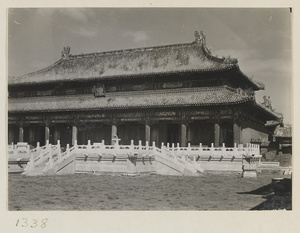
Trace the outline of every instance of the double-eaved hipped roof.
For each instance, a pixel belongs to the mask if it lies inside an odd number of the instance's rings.
[[[41,83],[47,83],[71,81],[105,80],[119,78],[131,78],[135,77],[159,75],[190,72],[209,72],[231,70],[235,70],[239,72],[239,77],[255,90],[264,89],[263,85],[254,81],[241,72],[237,63],[237,59],[214,57],[206,46],[204,35],[198,33],[194,42],[190,43],[162,46],[131,49],[87,54],[75,55],[70,55],[70,47],[65,47],[62,53],[62,58],[51,66],[36,72],[16,77],[9,77],[8,82],[9,86],[20,85],[27,85]]]

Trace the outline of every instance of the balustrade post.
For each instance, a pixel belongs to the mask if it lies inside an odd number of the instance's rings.
[[[199,146],[199,156],[202,154],[203,150],[202,143],[200,143]]]
[[[130,147],[130,154],[134,154],[134,140],[131,140]]]
[[[91,150],[91,140],[88,140],[87,149],[90,150]]]
[[[76,141],[75,139],[74,144],[74,148],[77,149],[78,149],[77,139]]]
[[[149,143],[150,142],[146,141],[146,146],[145,144],[146,150],[145,149],[146,152],[144,153],[149,154]]]
[[[174,157],[174,151],[175,147],[174,143],[172,143],[172,154]]]
[[[139,140],[139,146],[138,144],[139,150],[139,154],[142,154],[142,142],[143,141]]]

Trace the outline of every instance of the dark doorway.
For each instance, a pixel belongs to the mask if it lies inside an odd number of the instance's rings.
[[[225,143],[225,146],[228,147],[233,147],[233,124],[228,122],[225,122],[220,125],[220,144]]]
[[[111,126],[100,123],[86,123],[88,124],[78,126],[78,144],[86,145],[88,142],[88,140],[91,140],[91,144],[96,143],[100,143],[103,139],[105,144],[110,144],[111,140]]]
[[[120,144],[123,145],[128,145],[132,142],[130,141],[133,140],[135,145],[137,145],[139,142],[140,139],[144,145],[145,141],[145,126],[141,124],[135,123],[126,123],[128,124],[119,125],[117,128],[117,134],[120,140]]]
[[[201,142],[203,146],[211,146],[211,142],[212,144],[214,141],[214,126],[212,123],[204,121],[195,121],[195,122],[189,125],[190,137],[189,142],[193,145],[199,145]]]
[[[180,142],[179,131],[180,133],[179,125],[177,124],[167,124],[166,131],[167,129],[167,143],[174,143],[176,144]]]
[[[45,127],[41,125],[35,124],[30,124],[29,126],[25,127],[24,128],[24,142],[29,142],[27,143],[35,147],[36,147],[38,142],[40,143],[40,147],[41,146],[45,145]]]

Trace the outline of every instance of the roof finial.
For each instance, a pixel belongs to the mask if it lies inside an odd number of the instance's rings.
[[[195,34],[195,39],[196,39],[195,41],[199,43],[201,43],[205,45],[206,43],[206,37],[203,32],[202,29],[199,34],[199,31],[195,31],[194,36]]]
[[[68,47],[64,47],[62,53],[61,51],[62,57],[63,59],[67,59],[70,55],[70,48],[71,50],[70,46],[66,46]]]

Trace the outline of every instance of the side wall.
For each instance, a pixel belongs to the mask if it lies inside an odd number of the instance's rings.
[[[268,140],[268,134],[265,132],[259,131],[255,129],[251,128],[242,128],[241,133],[241,143],[245,144],[246,143],[250,143],[252,138],[254,140],[259,139],[263,142],[267,142]]]

